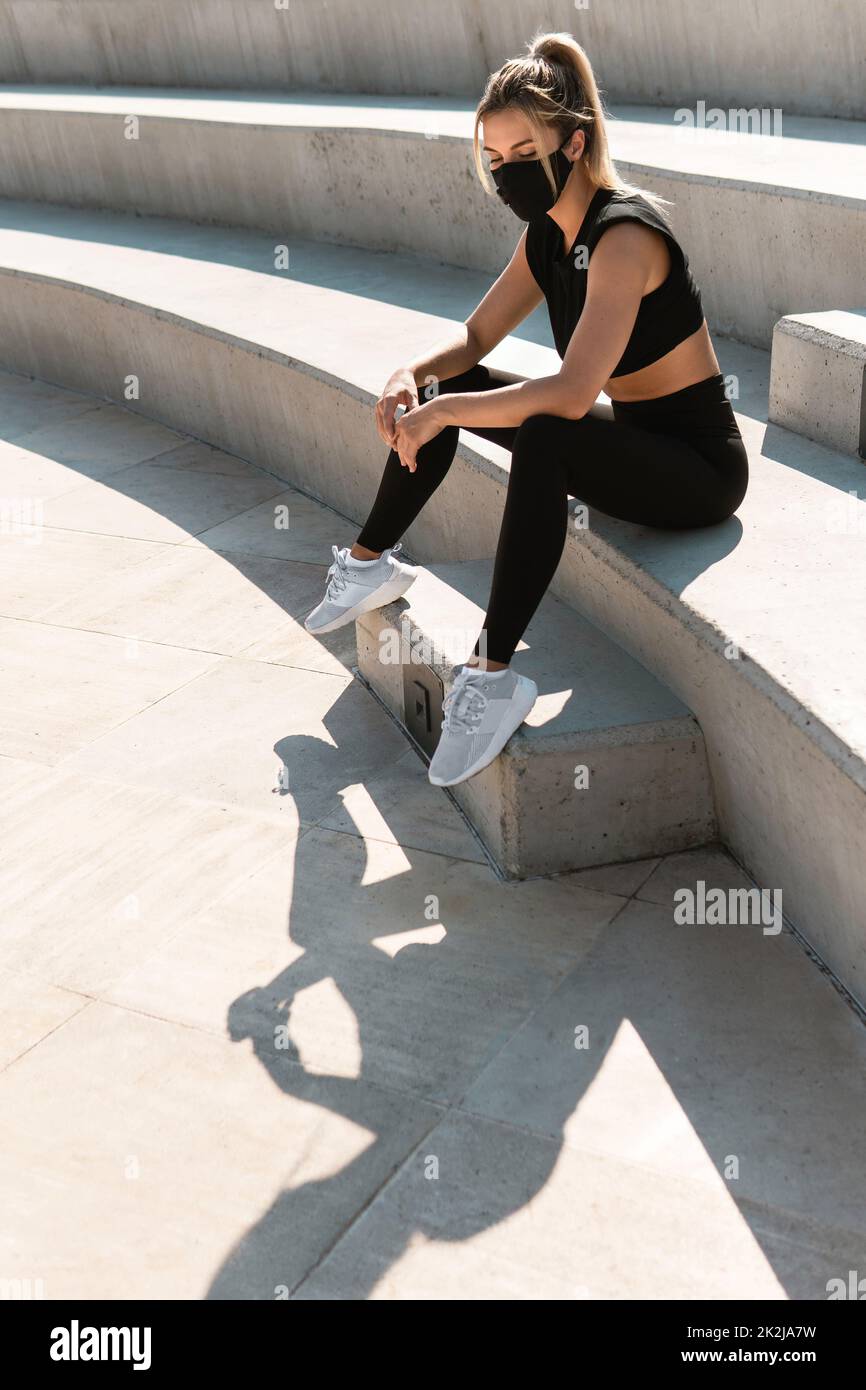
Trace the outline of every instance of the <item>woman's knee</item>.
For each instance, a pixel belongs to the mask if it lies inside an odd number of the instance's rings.
[[[549,414],[536,414],[526,418],[520,426],[517,433],[516,446],[526,449],[537,449],[542,448],[557,449],[571,445],[581,434],[586,419],[577,419]]]
[[[564,465],[565,460],[574,443],[574,432],[566,427],[580,423],[553,415],[538,414],[526,418],[518,428],[512,448],[512,472],[533,468],[543,461],[546,473],[553,473],[558,465]]]
[[[706,499],[705,518],[697,524],[708,527],[720,525],[731,519],[744,501],[749,482],[749,464],[745,446],[738,440],[730,444],[722,460],[717,465],[713,496]]]
[[[704,517],[697,524],[706,527],[719,526],[732,518],[743,503],[748,486],[747,463],[744,469],[720,483],[713,497],[708,499],[704,508]]]
[[[708,509],[706,518],[699,523],[702,527],[711,527],[721,525],[730,520],[736,513],[743,500],[743,496],[738,495],[734,497],[729,496],[719,501],[717,505]]]

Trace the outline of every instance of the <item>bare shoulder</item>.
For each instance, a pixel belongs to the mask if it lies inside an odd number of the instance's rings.
[[[599,239],[590,258],[589,279],[597,282],[618,282],[623,278],[643,280],[648,290],[662,282],[670,270],[671,260],[665,236],[656,229],[636,220],[621,220],[610,225]]]
[[[597,243],[593,255],[593,259],[613,261],[620,258],[638,256],[651,258],[659,248],[666,249],[666,241],[662,232],[640,221],[634,220],[618,220],[605,228]]]

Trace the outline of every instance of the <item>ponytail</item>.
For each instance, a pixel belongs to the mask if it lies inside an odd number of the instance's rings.
[[[540,30],[529,43],[527,56],[509,60],[489,78],[475,117],[473,150],[476,173],[487,192],[493,192],[481,154],[479,127],[485,116],[509,108],[517,108],[525,115],[540,152],[549,129],[555,128],[564,140],[576,128],[583,130],[585,137],[583,161],[588,177],[594,186],[643,196],[667,221],[664,205],[670,201],[625,182],[619,176],[609,150],[605,110],[590,60],[585,50],[571,34],[565,32],[547,33]],[[552,191],[558,192],[550,156],[539,155]]]

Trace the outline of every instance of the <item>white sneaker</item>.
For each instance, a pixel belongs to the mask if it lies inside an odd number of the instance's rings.
[[[436,786],[455,785],[476,774],[495,759],[531,710],[539,692],[534,681],[507,668],[502,674],[463,667],[459,670],[443,705],[444,717],[440,740],[428,770],[429,781]]]
[[[364,613],[385,606],[405,593],[417,577],[417,568],[392,558],[403,546],[399,542],[373,562],[358,564],[349,557],[349,548],[332,545],[334,560],[329,570],[324,599],[305,618],[305,629],[314,634],[328,633],[350,623]]]

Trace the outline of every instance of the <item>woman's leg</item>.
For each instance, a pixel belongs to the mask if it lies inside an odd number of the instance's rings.
[[[377,554],[395,544],[415,519],[448,472],[457,448],[459,426],[448,426],[418,450],[416,471],[412,472],[401,464],[397,453],[393,448],[389,453],[375,501],[355,544]],[[502,383],[492,377],[487,368],[480,365],[439,383],[440,394],[498,389]],[[515,427],[472,430],[510,449],[517,432]]]
[[[747,485],[748,463],[740,437],[700,442],[702,452],[681,438],[646,430],[595,411],[576,421],[549,415],[532,416],[520,426],[515,438],[505,508],[497,547],[488,612],[475,651],[498,663],[508,663],[557,568],[566,538],[569,494],[612,517],[664,529],[702,527],[721,523],[739,507]]]

